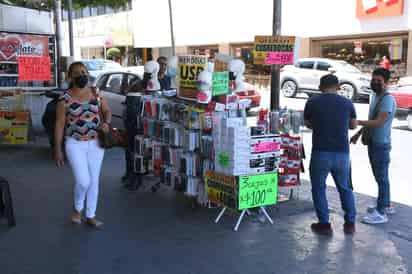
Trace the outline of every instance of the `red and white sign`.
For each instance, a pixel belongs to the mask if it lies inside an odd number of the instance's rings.
[[[51,70],[50,57],[41,57],[23,56],[19,56],[18,59],[18,72],[19,76],[18,77],[19,81],[51,81]]]
[[[361,19],[374,18],[393,16],[402,16],[404,12],[404,6],[405,0],[357,0],[357,18]]]
[[[49,37],[40,35],[14,34],[10,33],[0,32],[0,62],[4,61],[13,62],[17,62],[18,56],[49,56],[48,43]]]

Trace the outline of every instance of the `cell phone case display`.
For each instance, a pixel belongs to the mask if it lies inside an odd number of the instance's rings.
[[[143,129],[144,136],[140,136],[139,139],[151,139],[151,156],[150,160],[152,172],[160,176],[163,184],[179,192],[183,192],[188,196],[197,197],[200,204],[205,204],[207,200],[207,196],[204,184],[203,177],[204,168],[210,168],[210,165],[206,163],[207,157],[213,157],[213,145],[210,141],[210,134],[212,130],[212,114],[200,108],[195,107],[192,103],[188,103],[171,98],[170,99],[161,97],[146,95],[143,100],[142,112],[139,116]],[[142,155],[144,148],[140,147],[136,147],[135,151],[138,156]],[[148,163],[147,159],[144,163]]]
[[[279,165],[279,186],[287,187],[300,185],[300,173],[302,169],[302,140],[300,136],[292,136],[288,134],[281,134],[281,149],[282,153],[281,158]]]

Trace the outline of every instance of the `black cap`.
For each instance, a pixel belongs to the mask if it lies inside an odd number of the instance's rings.
[[[331,74],[328,74],[321,77],[320,82],[319,89],[322,90],[337,86],[338,84],[339,86],[339,81],[337,77],[335,75]]]

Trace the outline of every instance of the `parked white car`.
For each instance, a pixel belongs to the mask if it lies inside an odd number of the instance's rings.
[[[120,64],[110,60],[98,59],[90,59],[88,60],[81,60],[81,62],[85,64],[89,72],[90,80],[92,82],[99,77],[102,73],[110,71],[121,71],[126,70]]]
[[[310,96],[320,93],[319,89],[320,79],[323,75],[331,73],[335,74],[339,79],[341,88],[339,93],[349,99],[354,100],[364,98],[368,99],[372,91],[370,87],[371,76],[363,73],[358,69],[352,65],[344,61],[335,60],[320,58],[304,58],[299,60],[295,65],[288,65],[282,68],[280,77],[281,91],[285,97],[294,97],[299,93],[306,93]]]

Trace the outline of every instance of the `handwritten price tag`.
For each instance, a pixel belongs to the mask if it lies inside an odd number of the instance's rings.
[[[273,65],[278,64],[280,65],[293,64],[294,60],[294,52],[268,52],[266,55],[265,60],[265,64],[268,65]]]
[[[280,145],[282,145],[278,142],[260,142],[254,145],[253,146],[253,152],[258,153],[269,152],[273,152],[281,150],[280,149]]]

